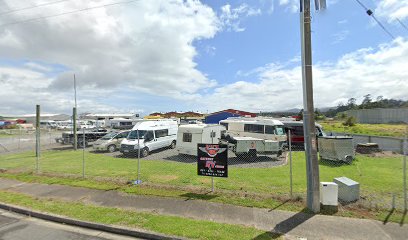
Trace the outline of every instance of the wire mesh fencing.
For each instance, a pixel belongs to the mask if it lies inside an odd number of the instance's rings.
[[[307,189],[306,176],[306,160],[303,142],[299,140],[293,141],[289,137],[281,152],[270,153],[254,152],[241,153],[233,146],[228,146],[228,178],[198,176],[197,158],[197,146],[187,154],[180,149],[180,142],[173,146],[172,141],[154,150],[142,153],[139,158],[134,146],[132,153],[126,153],[121,147],[121,138],[113,139],[107,144],[102,144],[95,141],[87,143],[74,152],[72,144],[55,143],[55,138],[61,138],[62,132],[43,131],[41,135],[41,155],[37,162],[35,154],[35,134],[28,132],[17,135],[13,132],[11,139],[4,138],[0,141],[9,151],[0,154],[0,168],[10,172],[36,172],[36,163],[40,174],[54,177],[83,178],[102,184],[123,186],[128,183],[137,184],[133,188],[149,189],[153,193],[159,191],[163,194],[207,198],[218,196],[223,196],[232,203],[238,199],[252,198],[259,202],[254,206],[268,206],[267,202],[277,200],[281,202],[293,199],[305,203]],[[357,199],[346,201],[340,200],[340,207],[372,209],[387,209],[394,208],[402,210],[406,209],[406,179],[404,161],[406,157],[401,152],[401,144],[390,150],[388,145],[386,150],[382,149],[382,145],[374,142],[370,143],[363,138],[345,137],[330,137],[318,139],[320,182],[332,182],[338,178],[345,177],[358,183],[360,189]],[[403,143],[402,149],[406,152],[407,148]],[[216,140],[211,143],[220,143]]]

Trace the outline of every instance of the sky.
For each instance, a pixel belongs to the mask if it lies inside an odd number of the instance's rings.
[[[107,113],[137,113],[148,116],[151,112],[188,111],[212,112],[232,108],[254,112],[286,110],[303,107],[301,65],[299,0],[240,0],[230,1],[208,0],[64,0],[28,0],[24,1],[0,0],[0,115],[31,114],[35,112],[35,105],[40,104],[43,113],[71,113],[74,106],[74,94],[73,79],[75,73],[77,89],[78,112]],[[360,0],[389,31],[392,37],[378,25],[355,0],[327,0],[327,9],[323,11],[312,10],[312,29],[314,104],[319,108],[336,106],[354,97],[360,102],[365,94],[408,101],[408,0]]]

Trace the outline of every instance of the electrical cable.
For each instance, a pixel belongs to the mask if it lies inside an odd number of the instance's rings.
[[[21,8],[17,9],[11,9],[7,11],[3,12],[0,12],[0,16],[3,15],[4,15],[16,12],[32,9],[40,7],[45,6],[56,4],[63,2],[70,1],[68,0],[60,0],[58,1],[50,2],[42,4],[35,5],[30,7]]]
[[[371,16],[384,31],[394,40],[395,38],[386,28],[374,15],[374,12],[370,9],[365,6],[360,0],[356,0],[365,10],[368,16]]]
[[[398,18],[396,18],[397,20],[404,29],[408,31],[408,29],[406,25]]]
[[[122,4],[126,4],[138,1],[141,1],[139,0],[130,0],[132,1],[127,1],[117,2],[101,5],[90,7],[85,8],[57,14],[39,17],[22,20],[18,21],[10,22],[4,24],[0,24],[0,28],[1,27],[12,25],[29,22],[34,21],[36,21],[51,18],[66,15],[81,12],[104,7]]]

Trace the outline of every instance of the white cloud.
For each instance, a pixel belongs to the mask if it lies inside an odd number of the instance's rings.
[[[287,10],[288,10],[293,13],[295,13],[299,11],[299,4],[300,4],[298,0],[279,0],[279,5],[281,6],[285,6]]]
[[[407,94],[408,90],[406,64],[408,60],[408,40],[398,39],[392,43],[383,44],[374,49],[370,48],[363,49],[344,55],[335,62],[323,62],[315,64],[313,69],[315,106],[320,107],[336,106],[340,102],[352,97],[359,98],[369,93],[375,96],[381,95],[387,98],[408,99]],[[214,103],[213,110],[222,109],[228,107],[254,111],[279,110],[297,107],[302,109],[302,93],[301,70],[300,66],[290,67],[290,61],[285,64],[270,64],[253,70],[246,74],[241,73],[241,77],[254,75],[255,82],[240,81],[221,87],[216,88],[214,93],[205,96],[206,100]]]
[[[374,12],[377,16],[385,18],[390,22],[391,22],[395,21],[398,17],[398,19],[403,20],[408,18],[408,0],[381,0],[380,2],[379,0],[376,8]]]
[[[196,0],[143,0],[132,3],[108,7],[21,24],[3,26],[0,30],[0,56],[12,61],[33,61],[18,69],[23,72],[31,70],[24,79],[34,79],[42,86],[41,91],[33,100],[40,101],[51,101],[53,94],[72,90],[72,74],[76,73],[81,91],[114,91],[119,88],[132,89],[136,92],[176,98],[195,98],[197,91],[216,86],[216,82],[197,69],[197,64],[194,60],[197,54],[193,42],[197,40],[213,38],[220,29],[219,19],[214,11],[209,7]],[[0,25],[24,19],[61,13],[108,3],[95,0],[87,1],[73,0],[36,9],[8,14],[0,17]],[[0,88],[0,102],[14,92],[14,96],[30,96],[37,89],[19,88],[11,85]],[[22,1],[4,0],[2,9],[15,9],[38,4],[38,1]],[[56,64],[61,65],[70,70],[51,77],[37,74]],[[245,8],[245,15],[256,15],[250,8]],[[22,100],[19,105],[25,104],[21,98],[13,98]],[[47,63],[39,66],[37,62]]]
[[[245,28],[241,26],[241,20],[247,18],[245,17],[257,16],[262,14],[261,10],[258,8],[256,9],[249,6],[248,4],[244,3],[235,8],[232,8],[230,4],[227,4],[221,7],[221,13],[219,17],[222,27],[228,31],[232,31],[239,32],[245,31]]]
[[[334,39],[332,43],[333,44],[337,44],[345,40],[349,34],[351,32],[348,30],[343,30],[339,32],[332,35],[333,39]]]

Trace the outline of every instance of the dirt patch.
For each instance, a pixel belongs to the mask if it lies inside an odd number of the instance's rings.
[[[364,156],[375,157],[381,158],[384,157],[397,157],[401,155],[401,154],[393,152],[394,151],[380,151],[382,152],[377,152],[366,154],[360,154]]]

